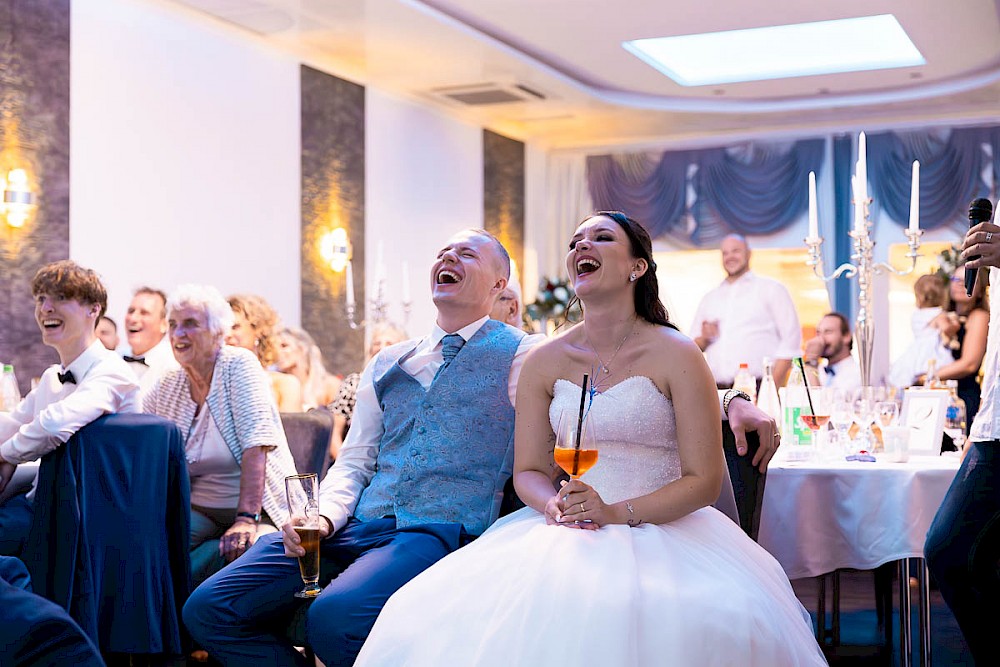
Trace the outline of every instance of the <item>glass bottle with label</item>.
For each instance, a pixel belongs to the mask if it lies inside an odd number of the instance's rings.
[[[0,376],[0,410],[8,412],[13,411],[17,406],[21,399],[20,393],[13,365],[11,364],[3,364],[2,371],[2,376]]]
[[[946,385],[949,392],[949,402],[946,408],[946,412],[944,428],[944,433],[950,437],[955,449],[960,452],[963,448],[966,440],[967,411],[965,401],[957,395],[957,380],[947,380]]]
[[[781,404],[779,398],[778,391],[773,376],[773,363],[770,358],[765,357],[762,364],[763,368],[763,374],[757,398],[756,404],[758,408],[775,420],[775,423],[780,424],[782,420]]]
[[[757,389],[757,385],[756,380],[749,370],[748,363],[740,363],[734,378],[733,388],[747,393],[751,398],[751,402],[756,403]]]
[[[801,418],[801,414],[810,414],[809,400],[803,376],[800,358],[794,358],[792,362],[792,366],[788,381],[784,388],[784,397],[781,402],[783,418],[782,423],[782,447],[788,460],[804,460],[812,457],[813,449],[812,432]]]

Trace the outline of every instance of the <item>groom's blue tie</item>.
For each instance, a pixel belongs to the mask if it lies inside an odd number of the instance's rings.
[[[465,340],[458,334],[447,334],[442,339],[442,350],[443,362],[435,374],[434,381],[457,355],[460,350],[465,344]]]

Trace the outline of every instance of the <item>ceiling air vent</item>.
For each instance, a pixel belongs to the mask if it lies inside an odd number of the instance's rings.
[[[482,83],[483,84],[442,87],[436,88],[431,91],[434,96],[465,105],[477,106],[521,102],[530,102],[547,99],[545,95],[526,86],[519,84]]]

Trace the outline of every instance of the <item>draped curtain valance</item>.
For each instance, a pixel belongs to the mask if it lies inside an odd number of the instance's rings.
[[[809,171],[820,173],[825,160],[826,139],[814,138],[785,144],[757,142],[734,147],[678,151],[589,156],[586,163],[588,189],[596,209],[622,209],[646,225],[654,238],[663,237],[680,246],[714,246],[725,234],[764,235],[779,232],[804,216],[808,205],[806,184]],[[920,160],[920,225],[924,230],[964,224],[969,202],[976,197],[996,197],[996,180],[1000,173],[1000,127],[977,127],[903,132],[876,133],[868,136],[868,170],[870,189],[876,207],[897,224],[905,226],[909,218],[912,160]],[[855,159],[838,152],[832,160]]]
[[[773,144],[750,144],[738,147],[685,151],[668,151],[658,155],[636,154],[590,156],[587,161],[588,186],[595,208],[621,209],[645,224],[653,237],[667,236],[676,242],[700,246],[713,244],[728,233],[735,232],[748,235],[773,233],[784,228],[805,213],[807,205],[807,176],[809,171],[819,171],[822,165],[825,143],[822,138],[794,142],[790,147]]]

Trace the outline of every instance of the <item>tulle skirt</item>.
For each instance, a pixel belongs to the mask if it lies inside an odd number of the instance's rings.
[[[497,665],[586,665],[613,667],[632,665],[784,667],[827,664],[813,636],[810,621],[779,564],[730,520],[712,508],[705,508],[667,525],[608,526],[592,532],[546,525],[543,516],[527,507],[499,521],[478,540],[443,559],[399,590],[386,604],[355,665]]]

